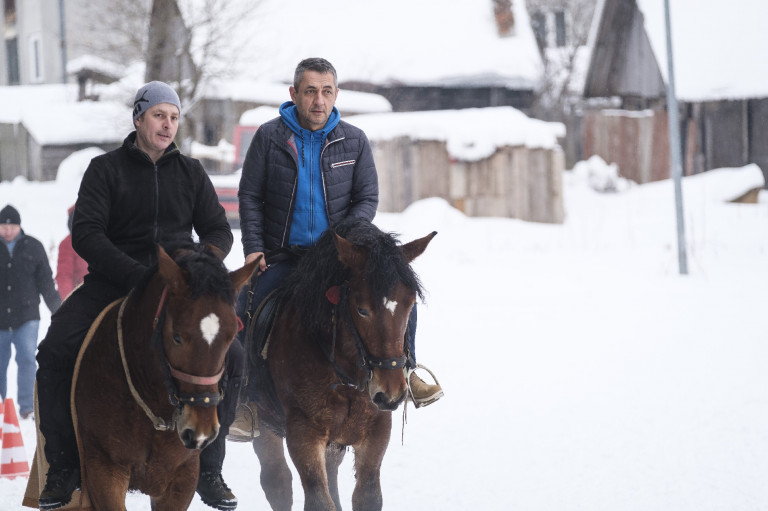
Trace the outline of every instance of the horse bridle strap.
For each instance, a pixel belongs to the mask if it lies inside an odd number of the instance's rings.
[[[216,384],[220,381],[225,369],[223,365],[221,369],[218,373],[212,376],[207,376],[207,377],[191,375],[181,371],[168,364],[169,369],[173,377],[180,381],[187,383],[198,385],[212,385]]]
[[[334,304],[333,311],[333,336],[330,354],[326,346],[321,343],[322,348],[331,364],[344,385],[362,390],[371,376],[371,371],[376,368],[393,370],[405,368],[407,360],[406,355],[384,359],[373,357],[369,354],[349,311],[349,288],[348,283],[344,283],[337,292],[334,288],[333,294],[337,301],[329,300]],[[343,318],[348,325],[353,335],[358,353],[358,367],[368,370],[366,380],[360,385],[356,384],[352,378],[335,362],[334,354],[335,350],[337,325],[335,319],[339,310]]]
[[[192,375],[183,372],[173,367],[167,360],[162,340],[162,331],[165,323],[166,309],[167,285],[163,290],[153,322],[152,344],[158,352],[165,377],[164,381],[168,394],[170,403],[179,408],[184,405],[205,407],[216,406],[222,399],[221,391],[214,393],[209,392],[201,393],[190,393],[180,392],[175,384],[174,379],[198,385],[213,385],[219,382],[224,372],[224,365],[216,375],[207,377]]]
[[[175,425],[173,419],[169,422],[161,417],[155,415],[141,397],[135,387],[133,383],[125,354],[122,326],[122,321],[123,315],[126,305],[134,292],[132,290],[127,297],[123,301],[119,310],[117,324],[117,333],[120,355],[127,383],[130,391],[134,399],[152,422],[156,430],[165,431],[174,429]]]

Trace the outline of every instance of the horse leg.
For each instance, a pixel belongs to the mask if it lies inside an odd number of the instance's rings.
[[[345,447],[338,444],[330,443],[326,449],[326,472],[328,480],[328,488],[332,498],[338,510],[342,509],[339,496],[338,485],[338,469],[344,458],[346,452]]]
[[[125,498],[129,488],[130,476],[127,471],[109,463],[105,463],[97,458],[86,458],[85,463],[87,470],[84,481],[93,509],[102,510],[126,511]]]
[[[305,497],[304,511],[337,511],[337,507],[331,497],[328,487],[328,479],[326,471],[326,447],[328,439],[319,435],[309,425],[299,421],[292,421],[288,419],[287,428],[286,444],[292,460],[300,476]]]
[[[355,463],[356,483],[352,498],[353,511],[381,511],[383,504],[380,481],[380,469],[389,441],[391,430],[391,412],[384,412],[379,414],[378,419],[372,428],[367,437],[360,445],[355,447]]]
[[[164,492],[158,496],[151,497],[151,506],[152,511],[172,511],[184,509],[188,509],[194,497],[198,479],[199,465],[197,458],[193,458],[176,469],[173,478],[169,483]]]
[[[260,480],[262,488],[269,503],[274,511],[290,511],[293,503],[292,494],[292,475],[285,457],[282,438],[267,428],[261,428],[261,434],[253,440],[253,447],[261,465]]]

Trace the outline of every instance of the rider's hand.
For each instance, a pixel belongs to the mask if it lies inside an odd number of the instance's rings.
[[[261,275],[265,271],[267,267],[263,252],[255,252],[247,255],[245,259],[245,264],[248,264],[255,260],[261,255],[261,259],[259,263],[259,267],[257,275]]]

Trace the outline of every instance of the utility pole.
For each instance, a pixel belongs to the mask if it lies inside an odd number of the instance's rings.
[[[669,0],[665,0],[666,38],[668,68],[667,99],[671,171],[674,182],[676,215],[677,221],[677,236],[679,269],[680,275],[688,274],[687,263],[686,246],[682,191],[682,164],[678,105],[675,90],[674,72],[670,16]]]
[[[59,15],[60,37],[61,55],[62,77],[62,83],[66,84],[68,80],[67,68],[67,56],[66,35],[65,28],[66,24],[65,21],[64,0],[59,0]]]

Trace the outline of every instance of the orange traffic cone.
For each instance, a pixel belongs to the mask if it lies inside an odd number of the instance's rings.
[[[6,477],[12,479],[16,477],[29,477],[29,466],[15,407],[11,398],[7,398],[4,403],[2,450],[0,454],[0,477]]]

